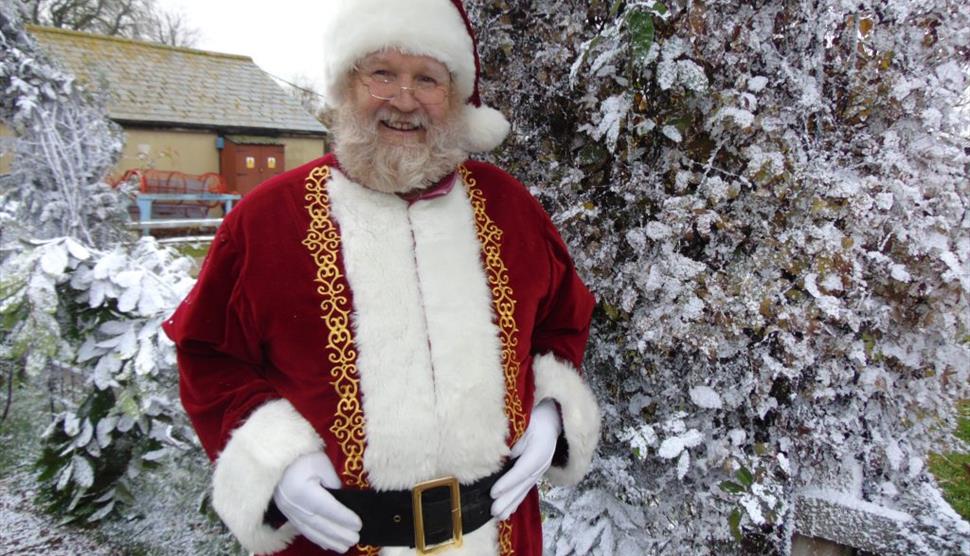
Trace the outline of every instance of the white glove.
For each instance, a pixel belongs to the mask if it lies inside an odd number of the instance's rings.
[[[322,548],[343,553],[358,542],[362,521],[355,513],[336,500],[324,487],[339,488],[341,484],[332,463],[324,452],[315,452],[298,458],[287,467],[274,492],[274,500],[278,508],[301,534]]]
[[[559,412],[554,401],[550,399],[545,399],[535,406],[531,415],[530,423],[523,435],[511,449],[511,456],[518,459],[510,470],[503,475],[493,486],[490,493],[494,501],[491,507],[491,515],[504,521],[512,514],[551,465],[562,426]]]

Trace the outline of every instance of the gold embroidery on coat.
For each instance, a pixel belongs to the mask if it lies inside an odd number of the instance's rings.
[[[364,422],[359,393],[359,378],[356,365],[356,349],[350,326],[350,304],[340,270],[337,264],[340,247],[340,236],[330,217],[330,202],[326,184],[331,175],[330,167],[322,166],[311,171],[305,182],[307,209],[311,219],[307,235],[302,244],[308,248],[317,268],[316,278],[317,292],[323,299],[320,306],[327,333],[326,355],[332,368],[333,385],[339,397],[335,419],[330,429],[335,436],[345,457],[344,465],[341,474],[347,485],[366,489],[368,482],[364,475],[363,456],[365,441]]]
[[[311,219],[307,235],[302,244],[308,248],[317,268],[317,292],[324,298],[320,305],[327,332],[327,357],[332,366],[333,385],[339,397],[335,419],[330,429],[337,439],[345,458],[341,475],[347,485],[365,488],[369,486],[364,474],[363,457],[365,441],[364,422],[359,393],[359,378],[356,366],[356,350],[350,326],[350,306],[337,262],[340,248],[340,236],[330,217],[330,203],[326,185],[331,175],[330,167],[322,166],[312,170],[305,182],[307,209]],[[356,545],[355,550],[360,556],[377,556],[381,550],[378,546]]]
[[[502,342],[502,360],[506,383],[505,411],[511,425],[512,432],[509,445],[513,444],[521,437],[525,430],[525,416],[518,393],[517,380],[520,368],[516,353],[518,342],[518,330],[514,315],[516,301],[509,283],[508,271],[501,256],[501,241],[503,232],[487,214],[485,196],[477,186],[477,182],[465,166],[461,165],[458,169],[471,201],[474,213],[477,233],[484,258],[488,282],[492,290],[493,304],[497,316]],[[510,520],[499,522],[499,547],[501,556],[514,556],[514,549],[512,543],[512,525]]]
[[[509,556],[514,555],[514,549],[512,545],[512,526],[511,521],[507,520],[499,522],[499,540],[500,556]]]
[[[508,445],[514,444],[524,433],[526,420],[518,390],[517,383],[520,367],[516,354],[518,343],[518,330],[514,314],[516,302],[509,281],[508,271],[501,256],[501,241],[503,232],[487,214],[485,197],[468,169],[462,165],[458,169],[470,198],[474,213],[478,238],[483,252],[488,282],[492,291],[493,303],[496,313],[501,334],[502,348],[502,361],[505,375],[506,391],[506,414],[512,427],[512,435]]]

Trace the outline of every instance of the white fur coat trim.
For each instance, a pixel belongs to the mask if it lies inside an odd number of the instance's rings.
[[[287,546],[298,533],[289,523],[276,530],[264,523],[264,516],[272,498],[275,488],[287,466],[300,456],[323,449],[323,442],[306,420],[286,400],[275,400],[258,407],[243,424],[236,429],[215,463],[213,478],[213,507],[244,548],[257,554],[278,552]]]
[[[471,203],[462,184],[456,184],[447,195],[413,204],[409,209],[414,237],[418,276],[426,315],[434,376],[438,441],[436,457],[439,475],[453,475],[463,482],[469,482],[497,471],[509,451],[506,445],[508,423],[505,411],[505,382],[500,333],[495,323],[492,294],[483,265]]]
[[[473,532],[464,535],[461,548],[443,550],[440,554],[444,555],[465,556],[497,556],[499,553],[498,530],[497,524],[493,519]],[[416,549],[404,547],[386,547],[381,550],[381,556],[417,556]]]
[[[328,186],[333,216],[340,229],[344,264],[353,296],[354,310],[352,317],[367,441],[363,464],[372,486],[379,490],[409,488],[419,482],[451,474],[466,483],[495,472],[508,452],[505,442],[507,423],[504,412],[504,382],[497,328],[492,321],[491,296],[480,260],[480,251],[470,205],[463,188],[456,185],[448,195],[410,205],[396,196],[368,190],[336,171]]]
[[[578,483],[588,470],[599,438],[600,416],[597,403],[591,389],[583,381],[573,366],[556,358],[552,353],[536,356],[533,362],[536,389],[535,398],[537,402],[547,398],[555,399],[560,406],[564,434],[568,444],[568,459],[564,467],[551,467],[545,476],[555,485],[567,486]]]

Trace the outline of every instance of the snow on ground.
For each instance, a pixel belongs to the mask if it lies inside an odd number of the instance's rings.
[[[82,553],[88,556],[119,556],[124,554],[117,549],[100,545],[77,531],[53,525],[50,518],[42,514],[32,501],[33,492],[22,487],[33,482],[31,478],[23,474],[0,479],[0,556],[28,555],[61,556],[74,556]]]

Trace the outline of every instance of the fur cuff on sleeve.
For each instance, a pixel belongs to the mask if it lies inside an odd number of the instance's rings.
[[[559,404],[563,423],[563,433],[568,444],[568,459],[562,467],[552,466],[545,476],[555,485],[571,485],[579,482],[588,469],[599,438],[600,416],[596,400],[590,388],[583,382],[575,368],[570,364],[557,359],[550,353],[535,357],[533,365],[536,389],[535,398],[537,402],[547,398],[553,399]]]
[[[272,499],[275,487],[288,465],[302,455],[321,450],[324,444],[310,424],[285,400],[273,400],[256,409],[244,423],[236,429],[215,463],[213,478],[213,507],[244,548],[257,554],[278,552],[287,546],[298,533],[289,523],[276,530],[264,522],[264,515]]]

